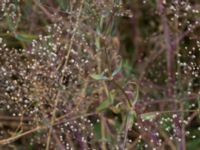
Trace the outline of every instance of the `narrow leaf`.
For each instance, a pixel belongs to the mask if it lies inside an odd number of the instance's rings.
[[[93,74],[91,75],[90,75],[93,79],[98,80],[107,80],[108,78],[102,74]]]
[[[17,39],[21,41],[28,42],[30,43],[31,42],[38,37],[34,35],[24,34],[18,34],[14,37]]]
[[[112,76],[114,76],[120,72],[122,68],[122,62],[119,67],[116,68],[112,74]]]
[[[129,113],[128,111],[127,121],[127,125],[128,129],[132,128],[135,118],[136,114],[135,111],[130,111]]]
[[[141,115],[141,118],[144,120],[151,120],[155,119],[156,115],[156,112],[151,112],[149,113],[145,113]]]
[[[101,103],[96,109],[97,113],[98,112],[102,111],[109,107],[112,103],[109,99],[107,99]]]

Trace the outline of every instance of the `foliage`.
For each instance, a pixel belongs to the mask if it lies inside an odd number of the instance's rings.
[[[200,136],[200,78],[200,45],[199,32],[200,3],[196,0],[148,0],[50,0],[0,0],[0,149],[34,150],[65,149],[100,149],[104,150],[111,149],[144,149],[181,150],[190,149],[197,150],[200,146],[199,140]]]

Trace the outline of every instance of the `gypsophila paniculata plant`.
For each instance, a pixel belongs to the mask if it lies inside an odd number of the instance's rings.
[[[142,149],[153,150],[177,150],[194,149],[199,147],[200,127],[199,113],[200,105],[199,58],[200,54],[199,21],[200,10],[198,1],[159,0],[155,1],[139,0],[42,0],[1,0],[0,5],[0,149],[15,149],[26,150],[30,149],[47,150],[53,149],[72,150],[108,150]]]

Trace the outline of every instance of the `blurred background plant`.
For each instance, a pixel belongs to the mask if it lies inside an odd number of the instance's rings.
[[[199,116],[200,108],[200,60],[200,41],[199,37],[200,3],[196,0],[115,0],[3,0],[0,3],[0,141],[0,148],[4,150],[15,149],[19,150],[80,149],[134,149],[141,150],[145,149],[162,150],[182,150],[189,149],[198,150],[200,146],[200,120]]]

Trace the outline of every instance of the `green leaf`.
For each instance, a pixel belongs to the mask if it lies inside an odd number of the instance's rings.
[[[144,120],[151,120],[155,119],[156,115],[156,112],[151,112],[149,113],[145,113],[141,115],[141,118]]]
[[[99,26],[97,26],[96,30],[97,34],[100,34],[101,32],[101,30]]]
[[[98,80],[108,80],[108,78],[102,74],[93,74],[91,75],[90,75],[93,79]]]
[[[101,16],[100,21],[99,28],[102,29],[103,28],[104,16]]]
[[[114,98],[115,96],[110,92],[108,96],[109,101],[112,103],[114,102]]]
[[[122,65],[122,69],[125,75],[128,77],[132,75],[133,69],[129,61],[128,60],[124,60],[126,61],[123,61]]]
[[[133,105],[135,105],[139,98],[139,86],[136,82],[135,86],[136,84],[136,96],[135,96],[133,101]]]
[[[113,95],[109,93],[108,99],[107,99],[100,104],[96,109],[97,113],[98,112],[102,111],[106,109],[112,105],[114,101],[114,95]]]
[[[34,35],[24,34],[16,34],[15,37],[17,39],[20,41],[28,42],[29,43],[33,41],[33,40],[37,38],[38,37]]]
[[[95,135],[94,133],[96,139],[99,140],[100,140],[102,136],[101,133],[101,124],[99,123],[95,123],[94,126],[94,131]]]
[[[113,103],[109,101],[111,100],[107,99],[101,103],[96,109],[97,112],[99,112],[104,110],[109,107],[109,106]]]
[[[118,134],[119,132],[120,134],[120,130],[122,127],[122,123],[119,117],[116,117],[115,120],[115,128]]]
[[[119,66],[119,67],[116,68],[112,74],[112,76],[114,76],[120,72],[122,68],[122,62]]]
[[[128,129],[132,128],[134,122],[136,117],[136,115],[135,111],[132,110],[128,112],[127,121],[127,125]]]
[[[100,38],[98,36],[95,40],[95,45],[97,49],[97,52],[99,50],[101,46],[100,45]]]
[[[106,135],[103,139],[101,131],[102,129],[101,123],[95,123],[94,126],[94,134],[97,141],[99,142],[112,143],[112,138],[110,135]]]
[[[99,35],[100,37],[102,27],[103,25],[103,17],[100,18],[100,23],[97,25],[96,30],[96,31],[98,35],[95,40],[95,44],[97,51],[100,50],[101,46],[100,39]]]

